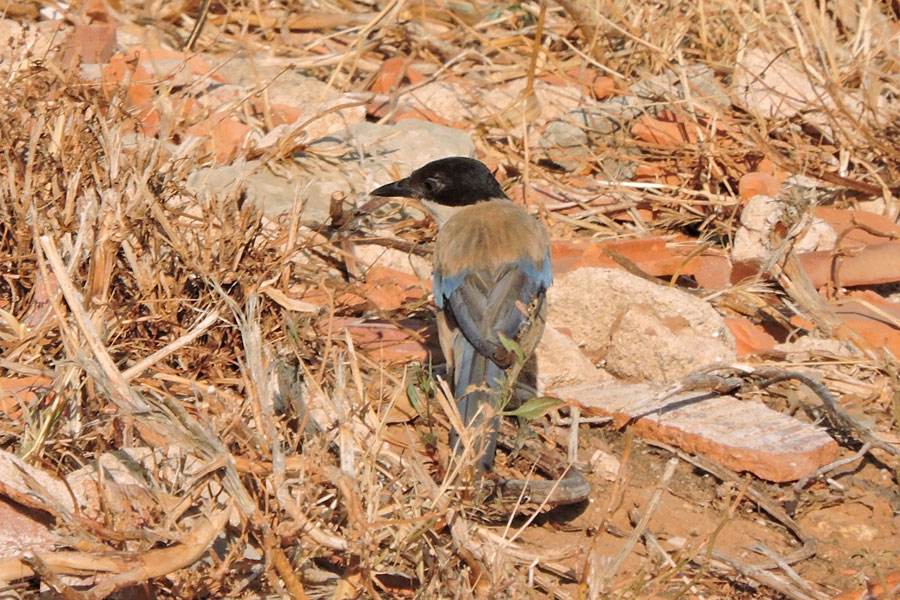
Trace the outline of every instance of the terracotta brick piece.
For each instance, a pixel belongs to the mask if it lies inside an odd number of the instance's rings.
[[[763,479],[775,482],[796,481],[838,458],[839,446],[823,430],[772,410],[760,403],[740,400],[733,396],[700,391],[687,391],[668,396],[660,384],[632,384],[613,382],[579,385],[551,390],[552,394],[580,407],[582,414],[593,416],[611,416],[619,427],[632,421],[636,433],[642,437],[674,445],[688,452],[704,455],[736,471],[748,471]]]

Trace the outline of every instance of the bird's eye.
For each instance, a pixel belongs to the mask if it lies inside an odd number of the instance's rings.
[[[434,177],[429,178],[425,179],[424,184],[425,190],[430,193],[432,193],[438,190],[442,187],[442,183],[438,178]]]

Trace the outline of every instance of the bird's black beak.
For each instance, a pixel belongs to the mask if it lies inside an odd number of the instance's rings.
[[[370,196],[393,197],[399,197],[416,198],[418,195],[407,177],[401,180],[381,186],[369,193]]]

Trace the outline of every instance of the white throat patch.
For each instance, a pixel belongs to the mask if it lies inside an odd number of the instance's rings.
[[[429,200],[421,199],[420,202],[432,216],[440,227],[456,214],[462,207],[456,207],[439,204]]]

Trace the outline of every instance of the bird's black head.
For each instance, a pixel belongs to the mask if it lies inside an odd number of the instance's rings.
[[[464,157],[450,157],[433,161],[412,172],[409,177],[380,187],[369,193],[374,196],[407,197],[430,201],[443,206],[459,207],[494,198],[504,198],[505,194],[489,169],[480,161]]]

